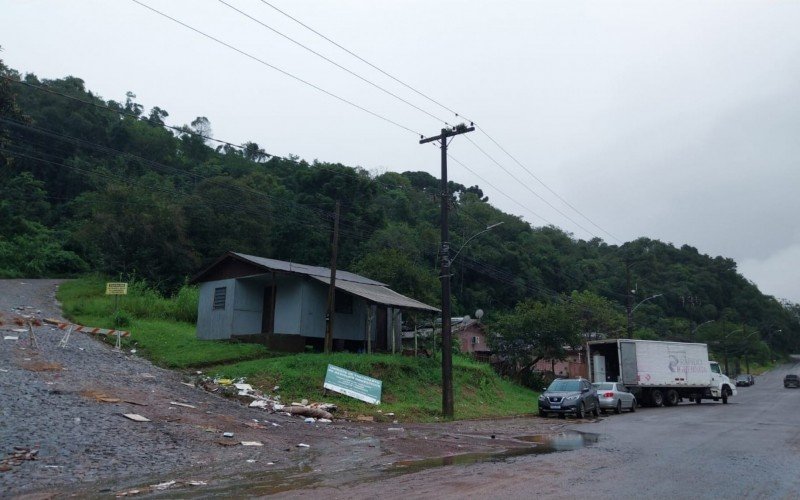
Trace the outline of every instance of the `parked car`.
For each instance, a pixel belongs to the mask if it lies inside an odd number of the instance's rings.
[[[568,414],[573,414],[578,418],[584,418],[588,413],[592,413],[595,417],[599,416],[600,404],[597,393],[587,379],[558,379],[553,381],[547,389],[538,397],[539,416],[545,417],[550,413],[555,413],[562,417]]]
[[[787,388],[791,387],[800,388],[800,377],[796,374],[787,374],[784,379],[784,387]]]
[[[622,383],[610,382],[593,383],[594,388],[597,392],[601,411],[613,410],[616,414],[620,414],[623,408],[635,413],[637,402],[635,397]]]
[[[735,380],[736,386],[750,386],[754,384],[755,380],[753,376],[749,374],[739,374]]]

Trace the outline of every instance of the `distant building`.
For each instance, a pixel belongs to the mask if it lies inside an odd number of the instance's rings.
[[[236,253],[228,252],[193,278],[190,282],[199,284],[200,292],[197,325],[197,337],[201,339],[227,339],[236,338],[264,343],[271,349],[289,351],[303,351],[308,345],[318,349],[323,346],[326,328],[327,300],[330,283],[330,269]],[[361,352],[373,351],[392,352],[401,348],[401,311],[416,311],[436,315],[438,309],[392,291],[384,284],[347,271],[337,270],[335,280],[335,309],[333,327],[334,349]]]
[[[545,373],[552,373],[555,378],[575,378],[577,377],[588,378],[588,370],[585,358],[585,353],[582,346],[576,349],[568,348],[565,360],[560,360],[540,359],[534,366],[534,371]]]
[[[451,318],[451,331],[454,339],[458,339],[459,349],[461,353],[473,354],[479,360],[488,362],[491,354],[491,350],[486,341],[486,333],[483,324],[476,319],[465,316]],[[421,341],[428,345],[432,339],[434,332],[430,324],[428,326],[420,328],[416,332],[418,343]],[[409,350],[414,348],[414,338],[415,332],[411,331],[404,331],[402,336],[404,349]],[[436,325],[437,345],[440,345],[441,339],[441,320],[437,318]]]

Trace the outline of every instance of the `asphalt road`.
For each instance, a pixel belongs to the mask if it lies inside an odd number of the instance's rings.
[[[727,405],[705,401],[700,405],[686,402],[672,408],[653,408],[583,426],[581,430],[601,434],[601,448],[616,450],[632,459],[611,471],[605,471],[595,474],[596,480],[582,489],[600,496],[640,494],[650,498],[685,496],[690,495],[701,498],[799,498],[800,492],[800,390],[783,388],[782,377],[789,372],[800,373],[800,363],[794,363],[757,377],[755,386],[738,388],[738,395]]]
[[[756,378],[755,386],[739,388],[739,394],[726,405],[709,401],[699,404],[684,402],[672,408],[641,408],[635,413],[608,416],[589,423],[575,422],[571,429],[592,434],[591,445],[577,450],[516,457],[505,460],[433,468],[394,478],[374,478],[369,482],[335,487],[294,490],[283,495],[300,498],[311,492],[337,498],[372,498],[385,495],[402,495],[412,498],[623,498],[672,499],[679,498],[794,499],[800,495],[800,389],[784,389],[781,379],[788,372],[800,373],[800,362],[784,366]]]

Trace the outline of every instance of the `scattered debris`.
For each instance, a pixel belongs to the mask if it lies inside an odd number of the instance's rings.
[[[263,446],[263,443],[256,441],[243,441],[242,440],[241,445],[246,446],[259,446],[257,447]]]
[[[5,337],[4,335],[4,340],[12,340],[16,341],[20,338],[18,336],[6,335]]]
[[[239,442],[227,440],[215,440],[214,442],[219,445],[224,446],[236,446],[240,444]]]
[[[304,420],[305,423],[315,423],[317,419],[309,417]]]
[[[223,435],[223,437],[231,438],[234,437],[234,433],[230,432],[224,432]]]
[[[305,406],[292,406],[282,409],[287,413],[295,415],[300,415],[306,417],[324,418],[331,419],[333,418],[332,414],[324,410],[317,408]]]
[[[176,484],[176,480],[173,480],[154,485],[149,486],[155,490],[163,490],[168,488]]]
[[[121,399],[110,396],[102,392],[97,391],[93,390],[85,390],[78,393],[82,396],[93,399],[99,402],[112,403],[118,403],[122,401]]]
[[[34,361],[36,362],[27,363],[22,367],[30,371],[40,372],[53,371],[59,371],[63,370],[63,366],[59,363],[52,362]],[[26,361],[30,361],[30,359],[26,357]]]
[[[332,413],[337,410],[337,405],[328,403],[311,403],[306,399],[302,399],[299,403],[295,402],[288,406],[281,403],[279,395],[269,396],[256,389],[250,384],[246,383],[244,378],[235,379],[225,378],[212,378],[199,374],[197,378],[192,377],[194,383],[188,382],[183,382],[186,386],[201,387],[209,392],[217,393],[230,398],[239,400],[252,408],[256,408],[272,412],[285,412],[290,415],[296,415],[309,418],[334,420]],[[273,391],[277,391],[280,386],[274,386]]]
[[[189,408],[196,409],[197,407],[193,405],[179,402],[171,401],[170,404],[171,405]]]
[[[0,460],[0,472],[6,472],[11,470],[16,466],[20,466],[25,461],[32,461],[37,459],[38,449],[32,449],[18,446],[14,446],[13,451],[8,453],[9,456]]]
[[[399,428],[399,427],[397,428],[388,428],[387,431],[392,432],[404,432],[404,428]]]
[[[317,420],[317,423],[324,423],[322,424],[332,423],[332,421],[331,419],[321,418]]]
[[[370,422],[374,422],[374,417],[372,416],[358,415],[356,418],[357,421]]]
[[[310,448],[310,445],[303,443],[299,443],[297,446],[297,447],[304,448]]]
[[[115,497],[119,498],[122,497],[132,496],[170,489],[175,489],[187,486],[207,486],[208,482],[195,480],[181,481],[172,480],[162,483],[161,483],[147,487],[143,487],[126,490],[115,493]]]
[[[138,422],[150,422],[150,419],[138,414],[121,414],[125,417],[131,420]]]

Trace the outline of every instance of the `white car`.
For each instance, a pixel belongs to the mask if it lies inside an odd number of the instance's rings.
[[[610,382],[593,383],[596,390],[600,404],[600,409],[604,412],[611,410],[618,414],[624,409],[630,410],[635,413],[637,402],[635,397],[622,383]]]

